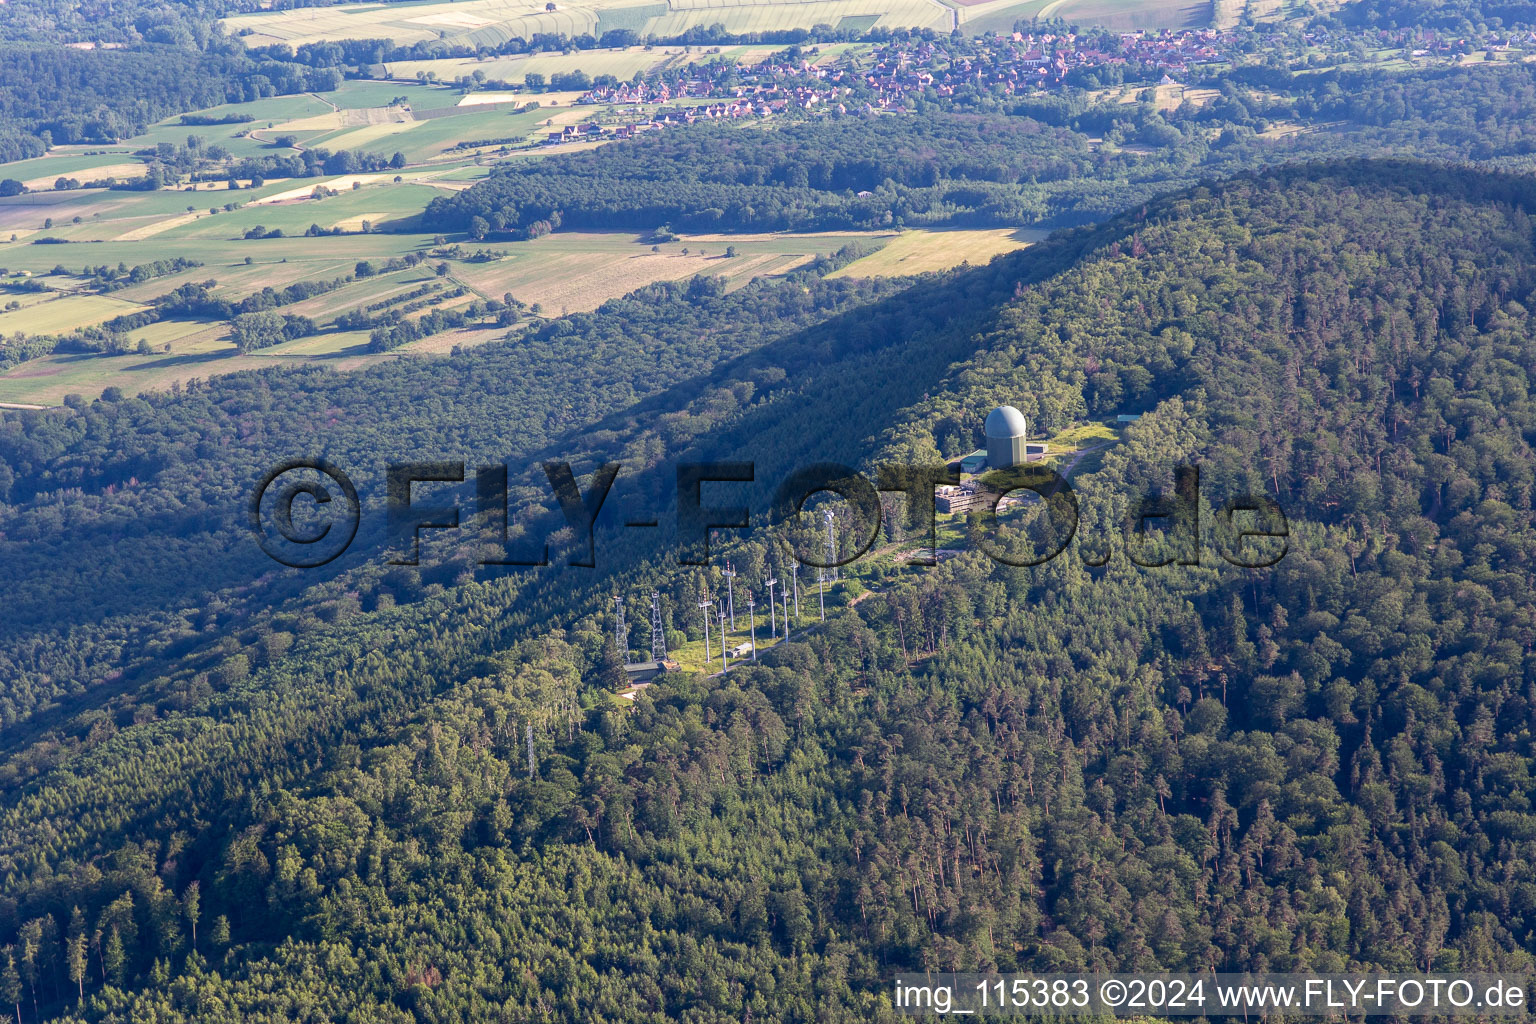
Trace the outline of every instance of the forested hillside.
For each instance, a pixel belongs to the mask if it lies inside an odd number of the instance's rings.
[[[702,123],[616,142],[587,153],[502,163],[490,178],[465,191],[431,201],[423,223],[442,231],[469,231],[476,237],[526,237],[531,230],[617,228],[723,231],[877,229],[895,226],[1081,224],[1134,208],[1165,190],[1270,165],[1354,156],[1470,161],[1529,170],[1536,162],[1536,128],[1527,113],[1536,99],[1536,65],[1492,69],[1454,69],[1419,72],[1333,71],[1294,74],[1284,68],[1248,67],[1230,72],[1213,101],[1163,110],[1152,103],[1106,104],[1078,91],[1005,97],[981,88],[960,91],[943,110],[925,107],[914,116],[866,116],[852,98],[850,113],[745,130],[729,124]],[[1277,125],[1305,126],[1305,132],[1266,136]]]
[[[337,71],[275,61],[254,61],[237,52],[204,52],[168,46],[146,46],[132,50],[84,51],[55,45],[8,45],[0,69],[0,119],[9,124],[0,135],[0,157],[9,160],[38,155],[42,149],[9,151],[11,135],[32,136],[49,143],[111,142],[139,134],[155,121],[177,112],[307,90],[335,88],[341,79]]]
[[[53,538],[73,537],[100,581],[139,579],[128,532],[189,538],[161,618],[106,603],[81,630],[83,595],[48,616],[47,573],[21,577],[25,615],[4,639],[8,673],[28,679],[0,734],[0,996],[30,1019],[206,1021],[811,1021],[894,1019],[882,991],[895,970],[937,968],[1279,970],[1528,968],[1536,917],[1536,816],[1530,804],[1536,690],[1533,541],[1536,188],[1526,179],[1403,163],[1308,166],[1201,187],[1023,252],[896,289],[799,276],[723,294],[707,283],[657,286],[523,339],[430,364],[392,363],[352,377],[272,371],[213,380],[189,393],[43,413],[5,413],[0,432],[7,572],[57,558],[61,594],[82,594]],[[598,568],[485,579],[442,550],[417,569],[387,567],[376,550],[308,577],[260,564],[229,505],[274,457],[323,451],[363,475],[394,459],[508,457],[517,473],[542,458],[620,459],[647,471],[634,500],[655,507],[680,457],[755,459],[757,507],[792,465],[951,456],[976,444],[985,410],[1007,400],[1050,431],[1089,417],[1146,411],[1096,471],[1077,478],[1086,534],[1116,549],[1105,568],[1086,568],[1075,550],[1039,569],[1008,569],[970,551],[931,569],[889,570],[866,599],[726,679],[670,676],[628,708],[609,700],[615,658],[600,611],[621,566],[628,586],[663,589],[669,627],[687,632],[699,576],[630,531],[604,526]],[[1131,565],[1116,531],[1127,501],[1197,459],[1209,504],[1248,490],[1279,500],[1292,524],[1289,553],[1271,570]],[[784,562],[762,530],[729,545],[746,579]]]

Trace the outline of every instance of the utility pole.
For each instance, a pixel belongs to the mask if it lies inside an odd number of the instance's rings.
[[[726,615],[724,611],[718,612],[721,637],[722,676],[728,672],[726,637]]]
[[[727,567],[721,574],[727,579],[728,587],[728,606],[730,621],[730,628],[733,632],[736,628],[734,617],[734,603],[733,582],[737,574],[734,570],[732,564],[727,562]]]
[[[770,639],[776,638],[775,606],[774,602],[773,589],[779,582],[776,578],[770,578],[766,581],[766,585],[768,592],[768,601],[770,612]]]
[[[790,597],[788,592],[781,594],[784,608],[785,634],[784,641],[789,642],[790,637],[789,614]]]
[[[800,613],[798,589],[798,568],[799,562],[797,560],[792,563],[792,586],[794,597],[794,605],[795,619],[798,624]]]
[[[818,571],[819,593],[821,622],[825,622],[825,587],[827,574],[825,570]]]
[[[710,645],[710,622],[708,610],[713,603],[707,596],[703,601],[698,603],[703,615],[704,631],[704,637],[706,645],[706,664],[711,660]]]
[[[747,596],[749,612],[750,634],[753,661],[757,662],[757,650],[755,642],[755,601],[749,590]]]

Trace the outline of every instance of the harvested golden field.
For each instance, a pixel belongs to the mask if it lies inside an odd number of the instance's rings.
[[[657,253],[630,234],[562,233],[532,242],[516,244],[501,261],[455,266],[454,277],[486,297],[499,298],[507,292],[526,304],[538,303],[546,315],[588,310],[652,282],[684,279],[700,274],[726,277],[733,286],[755,277],[782,274],[821,253],[835,251],[855,235],[800,236],[693,236],[657,247]],[[736,256],[726,257],[726,247],[734,247]]]
[[[831,277],[883,277],[902,276],[949,269],[963,263],[984,264],[996,256],[1023,248],[1044,237],[1049,232],[1002,228],[966,230],[909,230],[893,237],[883,248],[834,272]]]
[[[0,334],[22,333],[35,334],[59,334],[90,325],[98,324],[115,317],[142,311],[146,307],[109,296],[97,295],[63,295],[7,313],[0,313]]]

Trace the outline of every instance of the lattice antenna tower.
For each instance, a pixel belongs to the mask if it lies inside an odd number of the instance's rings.
[[[775,578],[771,577],[765,580],[765,584],[768,594],[768,605],[770,612],[770,639],[775,638],[777,634],[776,629],[776,608],[774,600],[773,588],[778,585],[779,581]]]
[[[749,612],[750,635],[753,662],[757,661],[757,653],[755,631],[755,600],[749,589],[747,595],[748,608]]]
[[[660,607],[659,592],[653,589],[651,597],[651,647],[653,660],[659,662],[665,659],[667,652]]]
[[[836,544],[834,532],[835,514],[829,507],[823,510],[823,516],[826,527],[826,559],[828,563],[827,574],[828,580],[834,583],[837,579],[836,556]]]
[[[726,567],[721,574],[727,579],[728,587],[728,612],[731,630],[735,631],[736,627],[734,616],[734,597],[733,586],[734,578],[738,575],[734,570],[732,564],[728,562]]]
[[[614,637],[617,649],[627,661],[627,646],[628,628],[625,616],[625,605],[622,593],[615,593],[614,598],[615,614]]]
[[[711,658],[710,649],[710,638],[711,626],[709,610],[714,603],[711,599],[706,596],[699,604],[702,614],[704,629],[703,629],[706,648],[706,656],[705,660],[706,666]]]

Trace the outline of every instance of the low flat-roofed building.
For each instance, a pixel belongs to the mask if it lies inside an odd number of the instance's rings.
[[[664,663],[652,661],[638,663],[626,664],[625,669],[626,674],[632,684],[649,682],[667,670]]]
[[[935,506],[937,511],[949,514],[967,511],[975,505],[979,499],[978,490],[963,486],[949,486],[945,485],[935,489]]]

